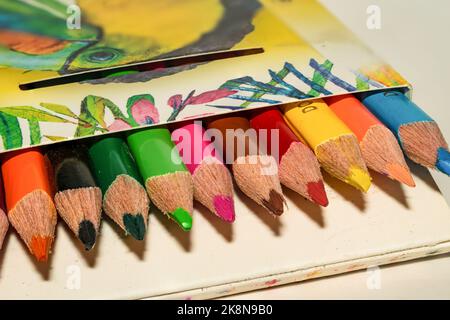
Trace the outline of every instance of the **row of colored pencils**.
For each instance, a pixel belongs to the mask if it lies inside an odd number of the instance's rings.
[[[139,240],[145,239],[150,201],[161,211],[187,232],[192,226],[193,199],[195,199],[224,221],[232,223],[235,218],[232,176],[224,162],[229,164],[236,184],[240,190],[274,216],[282,215],[285,205],[281,184],[291,189],[310,201],[325,207],[328,203],[320,167],[335,177],[366,193],[372,181],[367,167],[412,187],[415,185],[401,150],[412,160],[427,167],[434,167],[449,174],[450,162],[448,147],[436,123],[400,91],[366,93],[360,100],[350,95],[326,98],[286,105],[281,107],[249,111],[249,117],[235,116],[208,119],[205,128],[198,121],[180,125],[171,132],[166,127],[152,128],[131,132],[124,138],[113,136],[95,139],[89,143],[54,144],[45,150],[36,148],[7,153],[2,160],[1,168],[4,185],[0,182],[0,248],[10,221],[37,260],[46,262],[53,240],[58,213],[88,251],[96,244],[103,212],[128,234]],[[258,135],[248,134],[250,127],[259,132],[266,130],[265,141]],[[2,200],[5,193],[6,207]]]

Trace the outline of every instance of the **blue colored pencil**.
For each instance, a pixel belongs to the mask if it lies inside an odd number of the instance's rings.
[[[447,144],[436,122],[399,90],[393,90],[382,92],[372,92],[366,93],[361,96],[362,103],[381,121],[395,134],[406,155],[415,162],[430,168],[435,168],[450,176],[450,155]]]

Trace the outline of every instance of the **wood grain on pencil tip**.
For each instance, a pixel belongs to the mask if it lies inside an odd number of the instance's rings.
[[[317,100],[290,104],[285,106],[281,107],[288,122],[295,133],[304,138],[314,151],[320,163],[324,169],[332,175],[362,191],[367,192],[371,184],[371,179],[362,156],[358,141],[354,134],[333,112],[322,99]]]
[[[338,96],[325,99],[326,102],[335,113],[356,135],[360,144],[363,157],[367,165],[371,169],[414,188],[415,184],[405,160],[401,149],[395,137],[390,130],[386,127],[357,99],[351,95],[344,96]]]
[[[192,177],[183,163],[178,154],[173,152],[175,145],[172,141],[170,133],[167,128],[152,128],[129,134],[127,138],[128,144],[135,159],[140,172],[151,200],[161,211],[174,221],[185,231],[189,231],[192,227],[193,198],[194,190]]]
[[[16,230],[31,252],[38,261],[47,261],[50,249],[54,239],[55,229],[57,218],[56,211],[52,197],[52,190],[49,179],[48,170],[45,159],[41,152],[37,149],[18,151],[7,154],[2,164],[2,172],[4,183],[8,218],[11,224]]]
[[[246,118],[240,117],[230,117],[213,120],[208,123],[208,128],[218,129],[222,135],[222,145],[216,145],[223,153],[226,156],[232,153],[234,160],[232,164],[232,170],[236,183],[243,193],[260,205],[264,207],[271,213],[276,216],[281,215],[284,210],[285,200],[281,188],[276,161],[273,157],[265,154],[258,154],[257,140],[246,134],[250,128],[250,123]],[[227,130],[232,130],[234,142],[228,141]],[[238,145],[245,143],[245,147],[238,151]],[[239,151],[244,151],[240,155]]]
[[[103,194],[103,207],[105,212],[113,221],[134,238],[138,240],[143,240],[147,230],[149,207],[149,200],[136,164],[125,141],[118,137],[107,137],[95,142],[90,146],[89,151],[90,164],[97,183],[102,190]]]
[[[319,163],[311,149],[298,139],[286,123],[280,111],[276,108],[271,108],[253,112],[250,119],[251,126],[256,130],[267,129],[267,149],[269,153],[277,152],[279,160],[279,174],[281,183],[311,201],[323,206],[328,206],[328,200],[325,189]],[[273,140],[271,130],[277,130],[278,134],[278,140]]]
[[[53,168],[54,183],[56,188],[55,201],[56,208],[60,215],[69,227],[77,236],[84,245],[85,250],[91,250],[96,242],[99,230],[101,220],[102,196],[101,190],[97,186],[87,163],[87,150],[85,146],[80,144],[73,144],[71,145],[57,145],[51,148],[46,154]]]
[[[436,122],[418,106],[399,90],[391,90],[383,92],[372,92],[361,94],[361,100],[366,107],[394,133],[399,141],[406,155],[413,161],[429,168],[435,168],[450,176],[450,155],[447,144]]]
[[[177,129],[172,132],[172,139],[176,144],[180,155],[193,177],[194,187],[194,198],[201,203],[221,219],[227,222],[234,222],[235,218],[235,214],[232,185],[232,178],[227,168],[215,154],[219,151],[215,148],[211,148],[211,141],[202,125],[194,122],[195,123],[189,123]]]

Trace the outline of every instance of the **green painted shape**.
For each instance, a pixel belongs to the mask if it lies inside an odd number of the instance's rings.
[[[9,115],[24,119],[33,121],[50,122],[55,122],[68,123],[69,121],[65,119],[55,115],[43,110],[41,110],[31,106],[12,106],[10,107],[3,107],[0,109],[2,113],[9,114]]]
[[[126,143],[122,138],[116,137],[107,137],[93,143],[89,148],[88,153],[90,161],[90,165],[97,183],[104,194],[119,175],[127,175],[133,178],[143,185],[143,181],[136,164]]]
[[[74,136],[77,137],[81,137],[85,136],[94,135],[96,131],[97,123],[97,122],[90,114],[88,110],[87,105],[93,97],[91,96],[86,96],[81,103],[79,119],[78,125],[75,132]]]
[[[68,116],[72,118],[77,118],[76,114],[69,108],[67,106],[58,104],[50,103],[40,103],[40,106],[47,109],[62,115]]]
[[[41,143],[42,136],[41,134],[39,121],[32,120],[28,120],[30,135],[30,144],[32,145],[36,145]]]
[[[5,114],[0,111],[0,135],[2,139],[3,143],[3,148],[6,150],[21,147],[23,142],[22,132],[19,123],[18,119],[16,117]]]
[[[50,37],[55,39],[68,40],[97,40],[100,34],[98,27],[88,24],[83,23],[80,29],[71,30],[67,28],[66,20],[69,16],[66,11],[68,7],[54,0],[44,0],[38,1],[45,6],[41,7],[22,1],[14,1],[2,0],[0,3],[0,15],[7,29],[14,30]]]
[[[370,88],[369,84],[365,81],[363,81],[360,77],[356,77],[356,84],[357,90],[368,90]]]
[[[182,161],[174,144],[171,139],[171,135],[168,129],[164,128],[152,128],[129,134],[127,138],[128,144],[138,166],[140,172],[145,181],[149,178],[153,177],[181,171],[188,171]]]
[[[326,84],[327,83],[327,79],[324,77],[322,75],[319,71],[316,70],[313,75],[313,77],[312,81],[323,88]],[[331,61],[327,60],[322,64],[321,63],[321,67],[327,69],[325,70],[331,71],[333,64]],[[312,89],[308,92],[308,96],[309,95],[316,97],[320,95],[321,94],[317,91],[313,89]]]

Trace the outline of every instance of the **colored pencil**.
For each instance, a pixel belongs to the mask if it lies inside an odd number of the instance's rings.
[[[278,141],[272,141],[272,134],[267,133],[267,151],[278,160],[279,166],[279,175],[281,183],[311,201],[323,206],[328,206],[328,201],[324,186],[323,180],[318,161],[311,149],[299,140],[286,123],[280,111],[276,108],[271,108],[253,112],[250,119],[251,127],[257,130],[278,130]],[[277,152],[276,157],[272,152]]]
[[[7,232],[9,225],[9,223],[5,213],[6,209],[4,199],[3,182],[0,174],[0,251],[2,248],[3,242]]]
[[[49,150],[46,154],[53,168],[53,174],[56,191],[54,199],[57,211],[65,222],[83,244],[86,250],[92,249],[95,244],[100,226],[102,209],[102,194],[100,188],[98,188],[88,165],[87,148],[81,144],[76,143],[69,145],[56,145]]]
[[[194,199],[198,201],[220,218],[227,222],[233,222],[235,219],[235,215],[231,176],[227,168],[219,158],[210,137],[207,134],[200,122],[193,122],[176,129],[172,133],[172,139],[176,144],[181,157],[187,168],[192,175],[194,186]]]
[[[390,130],[381,123],[358,99],[351,95],[345,95],[343,96],[338,96],[325,99],[325,101],[334,112],[355,134],[358,139],[363,157],[367,166],[371,169],[387,176],[392,179],[397,180],[413,188],[415,184],[405,160],[401,149],[395,137]]]
[[[216,146],[222,151],[227,160],[227,163],[232,163],[232,170],[237,185],[247,196],[266,209],[273,215],[278,216],[283,213],[285,200],[282,192],[278,174],[278,169],[268,165],[275,164],[276,168],[276,161],[272,157],[265,154],[258,154],[257,139],[248,133],[251,128],[248,119],[241,117],[227,117],[213,120],[208,123],[208,129],[217,129],[223,139],[215,139]]]
[[[188,231],[192,228],[193,194],[194,192],[192,176],[183,163],[174,144],[171,139],[171,135],[167,128],[152,128],[129,134],[127,138],[128,144],[135,159],[140,172],[144,179],[146,188],[152,202],[165,214],[179,224],[183,230]]]
[[[31,252],[38,261],[47,261],[49,252],[54,238],[57,216],[55,207],[53,201],[51,184],[49,180],[47,164],[43,155],[38,149],[28,149],[30,150],[18,151],[8,153],[2,163],[2,172],[4,183],[8,218],[11,224],[16,230]]]
[[[138,240],[143,240],[146,232],[148,220],[149,208],[149,200],[136,164],[125,141],[121,138],[117,137],[108,137],[93,143],[89,149],[89,155],[91,167],[95,178],[103,194],[103,207],[105,212],[113,221],[134,238]]]
[[[415,104],[399,90],[381,92],[367,93],[361,96],[363,104],[394,133],[399,141],[406,155],[413,161],[421,165],[431,168],[435,168],[450,176],[450,154],[447,143],[444,138],[436,122],[419,107]]]
[[[356,136],[352,132],[333,112],[322,99],[290,104],[282,107],[286,119],[291,126],[298,135],[303,137],[314,151],[323,168],[332,175],[366,193],[371,184],[371,178],[368,172],[362,156]]]

